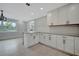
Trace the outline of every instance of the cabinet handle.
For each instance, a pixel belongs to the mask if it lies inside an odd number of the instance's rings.
[[[51,37],[49,35],[49,40],[51,40]]]
[[[33,36],[33,39],[35,39],[35,36]]]
[[[43,36],[44,39],[47,37]]]
[[[63,44],[65,44],[65,40],[63,40]]]

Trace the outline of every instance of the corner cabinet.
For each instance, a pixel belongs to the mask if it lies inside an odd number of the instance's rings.
[[[24,34],[24,45],[25,47],[29,47],[34,45],[38,43],[39,41],[39,37],[38,33],[26,33],[28,34]]]

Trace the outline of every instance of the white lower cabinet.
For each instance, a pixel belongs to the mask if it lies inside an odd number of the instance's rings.
[[[74,54],[74,37],[68,36],[57,36],[57,48],[66,52]]]
[[[49,45],[50,43],[49,34],[41,33],[40,36],[40,42],[44,44]]]
[[[30,39],[27,41],[29,41],[31,45],[30,46],[34,45],[38,43],[39,39],[38,33],[33,33],[35,34],[30,34]]]
[[[27,43],[28,47],[34,44],[33,38],[33,34],[28,34],[27,37],[26,41],[27,39]]]
[[[24,34],[24,46],[28,47],[33,45],[39,42],[39,37],[37,33],[33,34]]]
[[[29,47],[31,45],[30,42],[30,34],[24,34],[24,45],[25,47]]]
[[[24,34],[24,46],[27,47],[28,47],[27,41],[28,37],[27,34]]]
[[[63,36],[58,36],[57,34],[57,49],[64,50],[63,38]]]
[[[39,33],[37,33],[36,32],[35,37],[34,43],[35,42],[34,44],[37,44],[39,41]]]
[[[62,39],[66,40],[64,42],[64,51],[66,51],[66,52],[74,54],[74,37],[68,36],[66,36]]]
[[[34,34],[24,34],[24,46],[27,47],[34,45],[39,42],[40,42],[47,45],[52,47],[55,48],[56,48],[63,51],[77,55],[79,55],[79,37],[68,36],[58,35],[49,34],[39,33],[41,34],[36,33]]]
[[[54,48],[57,48],[57,43],[56,45],[57,38],[56,40],[57,36],[55,35],[51,35],[51,37],[50,46]]]
[[[40,33],[39,36],[39,40],[41,43],[45,43],[45,38],[44,34]]]
[[[51,35],[49,34],[44,34],[44,38],[45,42],[43,42],[47,45],[50,45],[51,43]]]
[[[75,37],[74,40],[75,38],[75,55],[79,55],[79,37]]]

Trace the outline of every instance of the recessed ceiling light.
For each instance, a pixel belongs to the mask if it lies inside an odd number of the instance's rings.
[[[33,11],[31,14],[34,15]]]
[[[42,10],[43,10],[43,8],[39,8]]]

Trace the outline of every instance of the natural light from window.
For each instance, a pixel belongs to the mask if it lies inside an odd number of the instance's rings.
[[[0,21],[0,32],[6,32],[4,31],[8,32],[6,31],[10,32],[8,31],[14,31],[12,32],[16,31],[16,22],[8,21]]]

